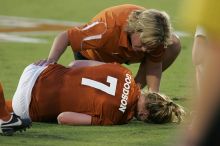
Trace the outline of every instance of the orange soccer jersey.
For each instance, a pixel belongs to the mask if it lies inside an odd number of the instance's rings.
[[[32,97],[30,106],[29,110],[32,121],[38,121],[47,122],[56,121],[57,116],[62,112],[69,111],[87,114],[92,116],[92,125],[105,125],[122,124],[126,123],[133,117],[138,99],[138,97],[140,94],[139,87],[136,85],[134,80],[131,76],[131,72],[127,69],[118,64],[107,64],[96,66],[91,67],[73,68],[67,68],[57,64],[49,65],[47,69],[41,74],[36,82],[34,87],[32,91]]]
[[[155,48],[155,50],[149,53],[137,52],[132,50],[132,47],[127,34],[125,31],[125,28],[127,24],[127,20],[132,11],[137,10],[146,9],[139,6],[128,4],[124,4],[126,5],[121,5],[105,9],[93,18],[88,24],[78,27],[73,28],[68,30],[68,36],[71,47],[76,52],[80,51],[83,56],[91,60],[95,60],[105,62],[131,63],[140,62],[146,55],[151,60],[155,62],[161,61],[164,54],[164,48],[162,47]]]

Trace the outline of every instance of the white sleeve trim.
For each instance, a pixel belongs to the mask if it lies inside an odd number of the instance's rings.
[[[83,41],[93,40],[97,39],[101,39],[102,37],[102,35],[93,35],[95,36],[90,36],[83,39]]]
[[[197,26],[195,34],[195,37],[202,36],[206,36],[206,33],[203,27],[199,26]]]

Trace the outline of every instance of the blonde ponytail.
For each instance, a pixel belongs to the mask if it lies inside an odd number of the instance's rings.
[[[146,104],[146,108],[149,112],[149,115],[146,121],[144,122],[150,122],[159,124],[164,123],[175,122],[180,123],[183,119],[183,117],[185,113],[182,107],[179,105],[175,103],[168,97],[164,95],[156,93],[148,93],[146,94],[145,95],[145,99],[146,97],[148,101]]]

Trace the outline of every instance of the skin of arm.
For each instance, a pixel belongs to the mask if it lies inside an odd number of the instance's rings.
[[[198,90],[200,87],[200,82],[202,78],[202,73],[204,68],[205,58],[205,52],[207,45],[207,41],[205,36],[199,35],[200,36],[196,36],[194,40],[192,51],[192,59],[194,66],[195,64],[196,74],[196,78]]]
[[[162,64],[161,62],[157,63],[153,62],[148,59],[147,59],[141,63],[137,74],[135,78],[135,81],[141,85],[141,89],[142,88],[146,85],[146,82],[148,86],[148,90],[152,92],[159,92],[160,80],[161,80],[162,70]]]
[[[58,123],[64,125],[91,125],[92,117],[89,115],[80,113],[72,112],[63,112],[59,114],[57,118]]]
[[[69,44],[67,31],[63,31],[65,32],[62,32],[55,37],[57,38],[55,38],[49,54],[48,58],[43,60],[40,60],[34,63],[35,65],[42,66],[46,66],[46,65],[55,63],[59,60],[60,56],[61,56],[68,46]]]
[[[194,40],[192,51],[192,60],[194,64],[195,65],[199,65],[203,63],[204,57],[204,53],[206,46],[207,40],[206,42],[206,37],[204,36],[198,35],[200,36],[196,36]]]
[[[66,49],[67,48],[69,44],[67,31],[63,31],[65,32],[62,32],[59,34],[57,36],[54,40],[54,41],[49,54],[48,59],[47,61],[50,62],[56,62],[58,61],[60,57]]]

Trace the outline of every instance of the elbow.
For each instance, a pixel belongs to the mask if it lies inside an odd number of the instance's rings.
[[[175,34],[173,34],[172,37],[172,42],[171,47],[172,45],[173,50],[172,50],[175,55],[178,56],[181,51],[181,43],[179,38],[180,37]]]
[[[60,125],[67,123],[65,122],[64,113],[60,113],[57,118],[57,120],[58,124],[62,124]]]

